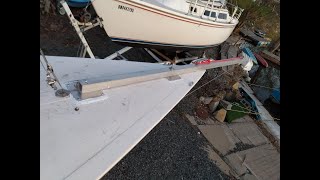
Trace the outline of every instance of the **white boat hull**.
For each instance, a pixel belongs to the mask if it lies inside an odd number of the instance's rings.
[[[94,0],[92,3],[97,13],[103,20],[104,28],[112,41],[143,46],[156,46],[172,48],[208,48],[222,43],[229,37],[234,29],[236,24],[230,24],[215,22],[190,16],[148,3],[136,0]]]

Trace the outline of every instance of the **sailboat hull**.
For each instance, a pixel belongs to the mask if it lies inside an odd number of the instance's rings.
[[[146,2],[134,0],[95,0],[92,3],[98,15],[102,18],[105,31],[114,43],[115,42],[125,44],[131,46],[149,47],[165,49],[205,49],[222,43],[230,36],[236,24],[232,24],[220,23],[194,17],[172,10],[154,5]]]

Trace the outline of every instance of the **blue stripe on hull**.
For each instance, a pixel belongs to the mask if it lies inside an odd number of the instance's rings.
[[[129,43],[138,44],[143,44],[159,46],[175,47],[188,48],[193,48],[197,49],[206,48],[212,47],[218,45],[216,44],[204,46],[197,46],[185,45],[169,44],[155,42],[151,42],[136,40],[131,40],[120,38],[116,38],[110,37],[112,41],[116,41]]]

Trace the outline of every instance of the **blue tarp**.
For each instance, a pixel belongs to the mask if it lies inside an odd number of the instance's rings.
[[[272,97],[276,102],[276,103],[280,104],[280,90],[274,90],[271,95]]]
[[[257,60],[252,52],[249,48],[246,47],[241,50],[250,57],[255,64],[258,64]]]
[[[90,1],[91,0],[68,0],[67,3],[69,6],[74,7],[83,7],[87,6]]]

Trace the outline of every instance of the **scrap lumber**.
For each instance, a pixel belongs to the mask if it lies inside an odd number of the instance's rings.
[[[268,51],[265,50],[261,52],[260,55],[267,60],[269,60],[269,61],[274,63],[278,65],[280,65],[280,57],[275,55]]]

